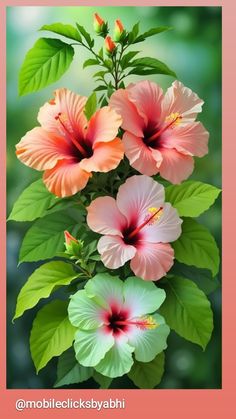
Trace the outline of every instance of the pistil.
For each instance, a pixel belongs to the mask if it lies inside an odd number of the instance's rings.
[[[69,137],[72,142],[79,151],[83,157],[85,157],[87,156],[87,152],[86,151],[79,142],[77,142],[62,120],[61,117],[61,113],[57,113],[59,114],[54,118],[59,121],[66,133]]]
[[[115,326],[125,326],[134,325],[142,329],[152,329],[157,327],[159,325],[153,320],[154,319],[150,316],[135,320],[125,320],[127,321],[119,320],[115,321]]]
[[[140,230],[148,224],[150,223],[150,221],[154,219],[159,212],[163,210],[163,207],[161,207],[149,217],[139,226],[134,229],[127,237],[127,239],[131,239],[133,237],[137,234],[138,234]]]
[[[178,115],[171,121],[171,122],[166,125],[165,125],[158,131],[150,137],[145,140],[146,144],[147,144],[155,140],[164,132],[174,124],[180,119],[182,119],[182,116]]]

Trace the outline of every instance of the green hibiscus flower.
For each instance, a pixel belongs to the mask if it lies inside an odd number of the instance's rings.
[[[77,360],[82,366],[93,367],[101,374],[112,378],[124,375],[129,372],[135,359],[142,362],[150,362],[167,347],[166,340],[170,330],[163,317],[155,313],[165,299],[165,291],[158,288],[151,282],[146,282],[136,277],[131,277],[122,282],[118,277],[114,277],[107,274],[99,274],[87,282],[84,290],[80,290],[72,296],[68,309],[70,322],[78,329],[75,335],[74,346]]]

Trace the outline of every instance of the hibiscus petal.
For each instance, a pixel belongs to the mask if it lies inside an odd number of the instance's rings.
[[[106,353],[105,358],[101,360],[99,364],[95,366],[95,370],[104,375],[113,378],[122,376],[129,372],[134,362],[132,355],[134,348],[127,344],[127,337],[123,336],[115,341],[114,346]]]
[[[169,244],[163,243],[151,243],[142,241],[142,245],[137,250],[136,254],[131,261],[130,266],[135,275],[146,280],[151,281],[155,281],[163,277],[170,269],[173,264],[174,252],[172,248]]]
[[[128,91],[131,89],[120,89],[113,93],[110,99],[109,104],[122,118],[122,123],[121,127],[125,130],[139,137],[142,137],[145,124],[144,120],[138,112],[135,106],[129,99]]]
[[[148,242],[157,243],[168,243],[177,240],[181,233],[181,227],[182,221],[179,217],[177,210],[171,206],[171,204],[167,203],[163,205],[163,211],[158,219],[151,224],[147,224],[142,231],[142,239]]]
[[[100,197],[95,199],[91,203],[87,208],[88,213],[87,218],[87,223],[90,229],[98,233],[103,234],[111,234],[115,235],[122,236],[122,231],[125,226],[127,222],[125,218],[118,208],[116,202],[114,198],[107,196],[105,197]]]
[[[46,131],[40,127],[36,127],[27,133],[16,146],[16,154],[20,161],[26,165],[35,169],[40,170],[50,169],[54,167],[58,160],[65,159],[70,159],[71,157],[70,153],[71,153],[70,147],[67,143],[64,138],[54,134]]]
[[[169,327],[165,323],[164,318],[158,314],[151,316],[158,325],[155,329],[142,330],[137,328],[133,329],[129,334],[128,340],[129,344],[135,347],[134,355],[137,361],[144,362],[149,362],[153,360],[157,355],[167,348],[167,344],[166,341],[170,331]]]
[[[58,162],[56,166],[52,169],[45,171],[43,178],[44,183],[49,190],[51,192],[57,196],[62,197],[69,196],[73,195],[84,188],[89,180],[90,174],[81,169],[80,164],[72,159],[70,160],[62,160]]]
[[[94,330],[80,330],[76,332],[75,337],[74,349],[75,349],[76,358],[81,365],[86,366],[95,366],[103,359],[105,355],[114,344],[114,338],[111,332],[108,332],[106,327],[102,327]]]
[[[196,119],[197,113],[201,112],[204,101],[198,97],[199,96],[190,89],[186,87],[180,82],[176,80],[172,84],[171,88],[168,88],[163,100],[162,105],[162,114],[163,118],[167,117],[173,113],[179,113],[182,117],[181,124],[188,122],[192,122]]]
[[[177,184],[188,178],[192,174],[194,167],[194,161],[192,156],[186,155],[181,153],[174,149],[163,148],[160,150],[162,154],[163,160],[159,169],[161,176],[169,181],[174,184]]]
[[[136,252],[136,248],[134,246],[125,244],[122,238],[118,236],[104,236],[100,238],[98,244],[98,248],[97,246],[98,251],[101,255],[101,259],[105,266],[111,269],[116,269],[125,264],[129,260],[133,258]]]
[[[72,295],[68,308],[68,313],[70,322],[75,326],[82,329],[93,329],[97,328],[103,324],[101,316],[102,308],[96,302],[89,298],[85,290],[81,290]]]
[[[84,114],[84,108],[87,98],[83,96],[78,95],[71,91],[65,88],[60,88],[62,89],[57,89],[54,93],[54,98],[41,107],[38,114],[38,120],[42,127],[51,132],[57,133],[60,132],[64,134],[64,130],[61,126],[59,121],[54,118],[61,112],[63,118],[66,119],[66,123],[71,130],[80,137],[83,136],[85,125],[86,127],[87,122],[86,118]]]
[[[124,147],[122,142],[120,138],[116,138],[112,141],[108,142],[95,143],[93,151],[93,155],[89,158],[83,159],[80,164],[81,168],[89,172],[107,172],[116,168],[120,162],[124,155]]]
[[[128,90],[128,94],[129,100],[133,102],[137,110],[144,120],[146,125],[151,122],[159,122],[161,114],[161,103],[163,99],[163,91],[160,86],[153,82],[146,80],[138,82],[134,85]]]
[[[204,127],[200,122],[195,122],[181,126],[177,126],[167,131],[164,137],[163,142],[164,147],[169,148],[174,148],[178,151],[184,154],[189,154],[193,156],[203,157],[204,155],[208,153],[208,144],[209,134]]]
[[[124,307],[127,307],[130,311],[130,318],[139,317],[149,313],[152,313],[158,309],[161,305],[165,299],[166,294],[164,290],[157,288],[153,283],[149,282],[145,282],[141,279],[136,277],[131,277],[126,279],[124,283],[124,292],[123,290],[124,298]]]
[[[131,166],[141,173],[146,175],[151,176],[158,173],[157,162],[159,154],[159,164],[161,164],[162,158],[161,153],[157,150],[155,150],[156,153],[154,157],[152,150],[144,144],[143,139],[136,136],[130,133],[125,132],[123,136],[123,141],[126,155],[130,162]]]
[[[117,277],[113,277],[105,273],[101,273],[103,274],[98,274],[89,281],[87,283],[85,287],[86,294],[95,301],[101,305],[106,309],[109,309],[111,306],[117,308],[117,312],[122,307],[123,303],[123,282]]]
[[[125,183],[121,185],[118,191],[116,201],[117,205],[120,210],[126,217],[130,223],[135,220],[139,223],[143,222],[150,213],[148,212],[149,208],[157,207],[158,208],[163,204],[164,200],[164,187],[160,184],[159,184],[151,178],[145,175],[136,175],[127,179]]]
[[[94,144],[100,142],[108,142],[114,140],[117,135],[118,130],[121,125],[122,120],[119,114],[115,112],[115,110],[108,106],[107,106],[100,109],[93,115],[88,124],[88,127],[86,135],[86,139],[90,144]]]

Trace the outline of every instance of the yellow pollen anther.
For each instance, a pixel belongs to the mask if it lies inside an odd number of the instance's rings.
[[[150,330],[154,329],[158,327],[158,323],[154,320],[152,316],[147,316],[142,318],[143,322],[143,325],[145,329],[149,329]]]
[[[163,211],[163,209],[159,209],[155,207],[150,207],[148,210],[149,215],[154,215],[152,219],[150,220],[150,224],[152,224],[158,221],[162,215]]]
[[[165,118],[165,122],[168,123],[169,123],[173,122],[171,126],[172,126],[172,127],[180,124],[182,117],[177,111],[176,113],[172,113]]]

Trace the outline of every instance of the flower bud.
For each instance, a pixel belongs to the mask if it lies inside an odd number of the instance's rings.
[[[116,47],[116,45],[113,41],[110,36],[106,36],[105,41],[105,47],[106,51],[108,54],[112,54],[114,51]]]
[[[66,231],[64,232],[65,240],[66,253],[69,254],[69,255],[77,258],[77,257],[81,257],[81,253],[83,248],[83,242],[80,240],[75,239],[68,231]]]
[[[125,33],[125,31],[122,23],[118,18],[115,22],[114,32],[114,36],[113,37],[116,42],[119,42]]]
[[[99,34],[102,33],[106,25],[105,26],[105,22],[96,12],[94,15],[94,21],[93,25],[95,32]]]

